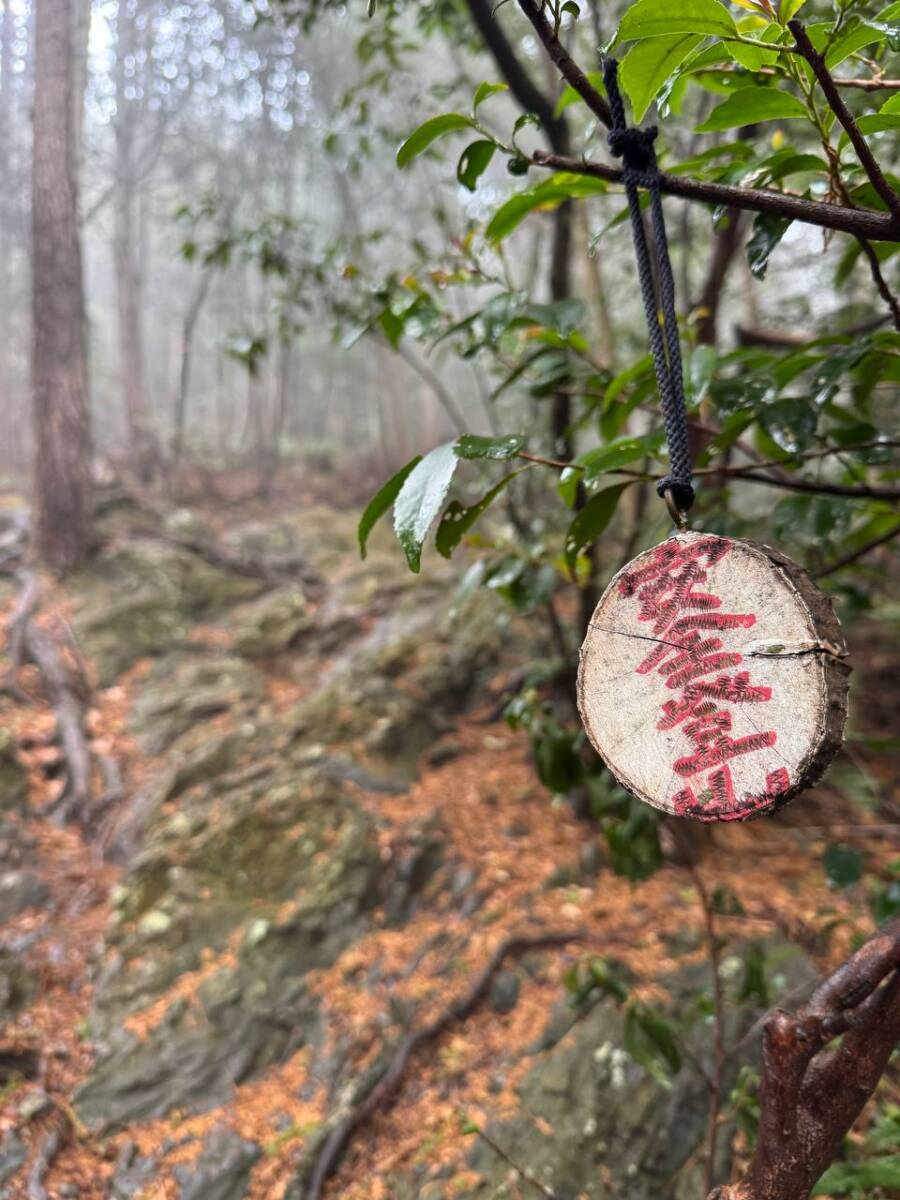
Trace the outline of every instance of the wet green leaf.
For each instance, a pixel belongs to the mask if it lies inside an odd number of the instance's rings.
[[[490,141],[484,139],[473,142],[465,148],[459,160],[457,168],[457,181],[473,193],[476,189],[477,181],[489,164],[496,150],[496,145]]]
[[[574,573],[576,560],[580,552],[599,537],[612,519],[621,494],[628,484],[617,484],[596,493],[576,516],[569,526],[565,539],[565,560],[570,573]]]
[[[670,0],[639,0],[625,11],[616,36],[619,42],[679,34],[692,34],[732,37],[736,32],[735,24],[728,10],[716,0],[679,0],[678,4]]]
[[[714,132],[747,126],[771,120],[806,118],[807,112],[802,102],[792,94],[772,88],[748,87],[735,92],[713,110],[709,117],[701,124],[696,127],[698,133]]]
[[[358,525],[358,539],[361,557],[365,559],[367,551],[367,540],[375,524],[387,511],[395,500],[408,476],[421,460],[421,456],[416,456],[396,473],[375,495],[365,509]]]
[[[443,505],[459,460],[452,443],[446,443],[434,449],[418,462],[403,482],[394,505],[394,527],[411,570],[416,573],[420,570],[422,546],[432,524]]]
[[[397,152],[396,159],[398,167],[403,168],[426,150],[433,142],[449,133],[474,126],[472,119],[464,114],[448,113],[431,118],[418,127],[402,144]]]

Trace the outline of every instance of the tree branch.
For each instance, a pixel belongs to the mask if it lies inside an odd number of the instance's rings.
[[[877,548],[888,543],[900,535],[900,522],[888,531],[868,541],[861,546],[838,559],[812,574],[814,579],[822,578],[834,573],[853,563]]]
[[[566,80],[582,98],[588,107],[605,127],[609,128],[612,123],[612,116],[607,102],[596,90],[562,44],[544,14],[544,4],[533,0],[518,0],[519,7],[531,23],[553,62]]]
[[[874,189],[883,201],[895,220],[900,221],[900,197],[888,182],[833,80],[824,59],[813,46],[802,23],[796,19],[787,24],[796,41],[795,51],[807,61],[818,81],[832,110],[844,129]]]
[[[568,130],[565,118],[554,114],[554,103],[537,86],[522,65],[492,12],[493,5],[487,0],[465,0],[471,17],[494,58],[501,73],[518,102],[526,112],[533,112],[540,118],[541,124],[554,151],[564,153],[568,147]]]
[[[659,172],[659,187],[663,193],[718,206],[729,206],[743,210],[764,213],[866,238],[873,241],[900,241],[900,220],[891,214],[863,208],[851,208],[829,202],[818,201],[769,189],[750,189]],[[532,164],[551,169],[598,178],[614,183],[622,183],[622,168],[588,160],[536,150],[532,156]]]
[[[784,474],[776,476],[756,473],[763,468],[779,465],[774,463],[754,463],[744,466],[696,468],[693,473],[695,477],[727,477],[739,482],[751,482],[809,494],[833,495],[856,498],[900,499],[900,488],[871,485],[849,485],[809,480]],[[557,469],[585,470],[581,464],[519,452],[517,457]],[[625,476],[637,482],[656,482],[663,477],[623,468],[610,469],[607,474]]]
[[[894,90],[900,90],[900,80],[876,77],[862,78],[832,77],[836,86],[840,87],[858,89],[866,91]]]
[[[775,1011],[764,1026],[759,1142],[748,1169],[739,1183],[713,1191],[708,1200],[807,1200],[811,1189],[839,1150],[841,1142],[874,1091],[900,1035],[900,918],[886,924],[874,937],[818,986],[807,1003],[795,1012]],[[840,1035],[844,1037],[837,1049],[828,1047]]]

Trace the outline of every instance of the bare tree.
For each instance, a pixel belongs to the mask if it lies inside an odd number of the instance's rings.
[[[85,319],[77,189],[75,95],[73,75],[74,8],[70,0],[35,0],[35,77],[32,184],[33,284],[33,369],[35,457],[35,543],[38,556],[52,569],[64,571],[79,563],[86,549],[89,494],[90,423],[88,406]]]
[[[134,76],[138,54],[138,0],[120,0],[116,21],[117,36],[115,78],[116,98],[115,144],[116,148],[116,188],[114,198],[114,254],[117,293],[119,365],[127,419],[131,460],[140,482],[150,482],[158,466],[159,450],[150,425],[146,384],[142,261],[143,213],[139,188],[141,151],[138,143],[141,108]]]

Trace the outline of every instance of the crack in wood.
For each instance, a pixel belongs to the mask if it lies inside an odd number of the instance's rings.
[[[756,641],[737,647],[734,651],[750,656],[775,660],[819,653],[828,655],[834,658],[847,658],[849,653],[828,642],[819,642],[807,644],[799,644],[793,649],[790,644],[767,643]],[[661,638],[608,628],[593,622],[589,622],[589,627],[614,636],[620,636],[664,645],[681,650],[690,650],[683,643],[670,641]]]

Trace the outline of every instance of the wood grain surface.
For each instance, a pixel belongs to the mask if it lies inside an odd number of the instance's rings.
[[[802,569],[771,547],[695,532],[682,532],[637,557],[614,577],[595,609],[581,651],[578,679],[578,705],[589,739],[620,783],[635,796],[666,812],[705,821],[745,820],[772,812],[820,777],[841,745],[849,675],[844,640],[830,601]]]

